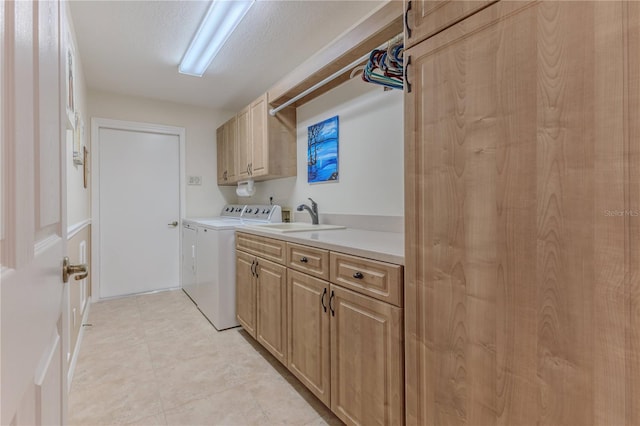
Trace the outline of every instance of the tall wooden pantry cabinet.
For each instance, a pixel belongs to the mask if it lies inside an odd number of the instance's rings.
[[[640,425],[640,2],[486,2],[480,10],[465,10],[452,19],[451,9],[457,2],[405,1],[406,24],[449,22],[438,31],[422,30],[412,35],[411,46],[405,53],[407,68],[405,91],[406,242],[405,259],[406,419],[408,425]]]

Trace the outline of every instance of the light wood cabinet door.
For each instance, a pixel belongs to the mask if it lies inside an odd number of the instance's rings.
[[[292,243],[286,243],[286,249],[287,265],[288,267],[324,280],[329,280],[329,252],[328,250]]]
[[[225,162],[227,170],[227,182],[230,184],[237,182],[238,178],[235,164],[237,137],[237,121],[235,117],[226,122],[224,130],[225,132],[224,140],[225,138]]]
[[[330,316],[328,308],[329,298],[329,283],[296,271],[288,270],[287,286],[288,298],[287,320],[289,333],[288,362],[288,368],[308,389],[326,405],[330,407],[330,353],[329,324]]]
[[[218,185],[232,185],[237,182],[236,163],[236,147],[237,121],[235,117],[225,123],[216,130],[217,148],[217,177]]]
[[[250,166],[252,155],[253,145],[251,132],[250,109],[247,107],[236,115],[237,123],[236,158],[237,158],[236,165],[238,180],[247,180],[250,176]]]
[[[223,124],[216,131],[217,158],[217,179],[218,185],[228,185],[227,176],[228,172],[226,166],[226,150],[225,129]]]
[[[236,316],[238,321],[248,334],[256,338],[256,282],[254,277],[255,257],[240,251],[236,251]]]
[[[251,166],[250,164],[251,175],[256,177],[269,174],[269,143],[267,125],[268,106],[265,94],[250,105],[251,125],[252,153]],[[284,143],[279,140],[273,140],[272,143],[277,144]]]
[[[287,271],[285,267],[261,258],[256,258],[257,263],[254,268],[257,280],[257,319],[256,340],[260,343],[280,361],[286,366],[287,362],[287,315],[286,311],[287,303],[287,284],[286,279]]]
[[[529,3],[500,1],[404,52],[413,91],[405,94],[405,276],[407,425],[494,425],[541,424],[552,425],[640,425],[640,251],[640,128],[640,5],[636,2],[547,2]]]
[[[404,424],[402,309],[391,305],[337,286],[330,285],[331,335],[331,410],[348,425],[400,425]]]
[[[471,15],[497,0],[473,0],[469,1],[461,0],[404,0],[405,16],[405,49],[406,49],[432,36]]]

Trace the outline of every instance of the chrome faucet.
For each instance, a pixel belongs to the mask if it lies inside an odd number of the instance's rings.
[[[311,202],[311,207],[305,204],[301,204],[297,207],[297,211],[301,211],[306,210],[308,211],[310,215],[312,220],[312,224],[316,225],[319,224],[318,215],[318,206],[316,202],[310,198],[308,198]]]

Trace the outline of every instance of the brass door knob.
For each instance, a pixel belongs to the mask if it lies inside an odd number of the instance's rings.
[[[63,282],[67,283],[69,279],[69,276],[77,274],[82,274],[76,276],[74,280],[82,280],[88,276],[88,264],[82,264],[74,265],[70,264],[69,258],[64,256],[63,263],[63,269],[62,274]]]

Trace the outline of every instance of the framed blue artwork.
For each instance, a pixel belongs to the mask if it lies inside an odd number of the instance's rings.
[[[338,115],[308,127],[308,151],[307,155],[308,159],[308,183],[314,183],[332,181],[338,181],[338,176],[339,136]]]

